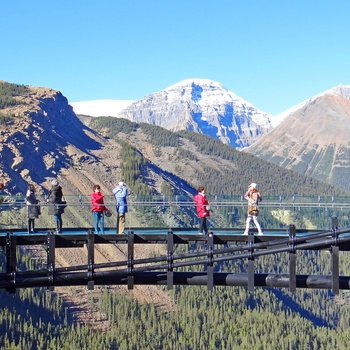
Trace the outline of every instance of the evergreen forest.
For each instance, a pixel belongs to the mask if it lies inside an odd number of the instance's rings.
[[[21,85],[9,83],[1,81],[0,82],[0,110],[8,107],[13,106],[20,104],[23,104],[23,102],[19,101],[14,98],[15,96],[19,96],[29,91],[28,87]],[[4,114],[0,112],[0,124],[3,124],[10,119],[13,115]]]
[[[326,290],[298,289],[296,293],[290,293],[287,289],[255,288],[253,293],[242,287],[216,287],[211,291],[199,286],[176,286],[170,291],[166,291],[165,287],[159,287],[171,296],[176,306],[174,310],[165,310],[152,304],[144,304],[133,299],[131,295],[122,295],[110,289],[101,287],[98,301],[91,297],[90,303],[104,314],[109,326],[103,330],[72,321],[69,308],[62,301],[59,295],[42,288],[17,290],[14,295],[1,290],[0,329],[0,349],[89,349],[93,350],[118,349],[277,349],[348,349],[350,345],[350,308],[348,291],[341,291],[339,297]],[[330,253],[325,252],[298,252],[297,263],[298,274],[330,274]],[[274,269],[276,273],[286,272],[288,255],[283,254],[256,258],[256,271],[263,273]],[[246,261],[222,263],[220,270],[233,272],[246,271]],[[349,275],[350,257],[348,253],[341,253],[341,274]],[[201,250],[200,246],[178,247],[179,252]],[[35,264],[24,255],[20,263],[35,269]],[[200,266],[191,269],[204,269]]]
[[[263,191],[262,195],[273,196],[341,196],[350,195],[342,190],[328,184],[267,162],[252,155],[235,149],[219,141],[208,136],[188,131],[172,132],[160,127],[144,123],[135,123],[125,119],[108,117],[92,118],[89,125],[92,129],[106,136],[115,140],[128,148],[128,157],[123,157],[123,176],[132,184],[138,179],[142,179],[143,168],[147,166],[149,160],[143,156],[138,144],[132,139],[140,132],[145,135],[147,144],[152,146],[158,161],[164,158],[164,149],[171,150],[173,158],[165,160],[165,164],[170,161],[185,166],[180,168],[172,175],[184,178],[193,188],[203,185],[207,188],[207,195],[231,196],[244,194],[250,182],[258,182],[260,187]],[[215,160],[215,166],[204,166],[199,163],[199,155]],[[195,176],[186,176],[186,164],[189,168],[198,167]],[[196,150],[189,149],[188,143],[193,145]],[[148,193],[145,187],[144,191]]]

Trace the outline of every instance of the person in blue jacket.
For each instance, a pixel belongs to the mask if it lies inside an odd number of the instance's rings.
[[[117,217],[117,232],[118,234],[122,234],[124,233],[125,225],[125,215],[128,211],[127,202],[126,196],[128,195],[128,190],[124,182],[120,181],[117,186],[113,189],[113,193],[117,203],[116,207]]]

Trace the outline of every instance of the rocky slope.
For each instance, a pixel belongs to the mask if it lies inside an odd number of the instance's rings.
[[[61,93],[48,88],[30,87],[26,95],[15,98],[25,103],[0,110],[3,115],[14,115],[6,123],[0,125],[0,180],[6,184],[6,190],[13,194],[18,193],[23,196],[29,183],[35,183],[39,195],[46,192],[50,188],[52,179],[57,178],[62,186],[66,194],[79,194],[90,195],[93,184],[100,183],[104,193],[109,193],[121,176],[120,160],[117,156],[121,147],[117,142],[104,138],[82,124],[73,112],[66,99]],[[71,310],[75,310],[74,319],[99,327],[106,327],[105,322],[88,301],[99,291],[88,291],[82,286],[78,299],[73,289],[57,288],[57,292],[61,293]],[[143,302],[151,302],[166,309],[172,309],[174,305],[166,293],[153,286],[136,286],[132,292],[123,287],[111,288],[123,293],[130,293],[137,299]],[[58,266],[73,266],[86,263],[87,259],[85,248],[79,249],[63,249],[57,252],[56,259]],[[125,260],[125,253],[121,247],[113,246],[101,246],[96,249],[96,262]],[[69,225],[69,220],[75,220],[80,216],[81,223],[74,222],[75,226],[80,224],[83,228],[92,219],[88,209],[82,209],[78,216],[70,216],[69,211],[64,215],[65,225]],[[155,253],[147,247],[139,247],[134,251],[138,258],[143,258]],[[52,219],[44,212],[40,218],[40,225],[47,227],[52,226]],[[18,216],[22,224],[24,212],[12,212],[8,219],[12,222]],[[131,212],[128,218],[130,224],[137,224],[137,219]],[[33,255],[46,254],[40,246]],[[6,213],[2,213],[2,224],[6,223]],[[160,246],[157,255],[163,252]]]
[[[350,128],[350,100],[346,94],[328,93],[315,98],[284,119],[282,123],[268,134],[246,150],[263,159],[274,163],[286,168],[291,169],[334,185],[347,191],[350,191],[350,144],[349,140]]]

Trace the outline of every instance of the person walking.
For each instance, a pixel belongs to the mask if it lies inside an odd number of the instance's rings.
[[[99,225],[100,227],[100,233],[104,235],[104,213],[107,209],[104,205],[104,197],[101,193],[101,190],[100,185],[94,185],[93,188],[93,192],[90,196],[90,200],[92,205],[92,214],[94,221],[94,226],[95,234],[99,234]]]
[[[258,235],[263,235],[263,233],[260,225],[257,218],[259,210],[258,208],[258,204],[262,199],[262,198],[258,190],[258,187],[256,183],[251,183],[248,187],[248,189],[244,196],[244,197],[248,202],[248,213],[246,221],[246,227],[244,232],[243,235],[248,235],[251,219],[254,223],[258,231]]]
[[[64,208],[65,206],[62,200],[63,196],[62,188],[59,184],[57,180],[53,180],[51,183],[52,186],[48,196],[47,201],[49,204],[49,215],[53,215],[54,217],[56,233],[62,233],[62,229],[63,225],[62,215],[64,212]]]
[[[128,190],[124,182],[120,181],[117,186],[113,189],[113,193],[115,197],[117,203],[116,207],[117,217],[117,232],[118,234],[122,234],[124,233],[125,225],[125,216],[128,211],[127,201],[126,197],[128,194]]]
[[[35,219],[39,217],[40,213],[40,208],[38,204],[39,202],[36,198],[35,190],[35,186],[29,183],[28,188],[26,195],[27,212],[28,220],[28,233],[34,233],[35,227]]]
[[[202,185],[198,188],[198,192],[193,198],[193,199],[196,204],[196,209],[197,215],[199,219],[199,234],[203,234],[203,232],[208,235],[207,221],[207,217],[211,216],[210,215],[209,210],[209,203],[207,199],[206,200],[205,189]]]

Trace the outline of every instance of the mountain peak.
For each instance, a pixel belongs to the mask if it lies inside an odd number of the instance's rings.
[[[169,88],[164,89],[164,91],[171,90],[180,86],[192,86],[194,83],[194,85],[207,86],[215,87],[219,88],[224,89],[226,90],[221,83],[212,80],[201,78],[190,78],[181,81],[168,87]]]
[[[314,97],[300,105],[298,109],[288,115],[283,122],[249,148],[249,152],[263,159],[284,167],[332,184],[347,191],[350,191],[349,180],[349,145],[348,136],[350,132],[350,108],[349,87],[337,86]]]
[[[156,93],[147,96],[124,109],[118,116],[138,123],[142,122],[160,126],[172,131],[189,130],[205,134],[211,137],[219,139],[223,142],[237,148],[247,147],[271,129],[270,116],[256,108],[246,101],[225,88],[220,83],[210,80],[197,78],[184,80]]]
[[[343,96],[343,97],[350,98],[350,85],[344,85],[340,84],[328,90],[323,93],[320,94],[339,94]]]
[[[274,127],[275,127],[288,117],[290,115],[296,112],[304,107],[309,104],[313,102],[320,97],[327,95],[329,95],[338,94],[348,99],[350,99],[350,85],[344,85],[340,84],[332,88],[322,92],[290,108],[274,117],[273,116],[272,123]]]

